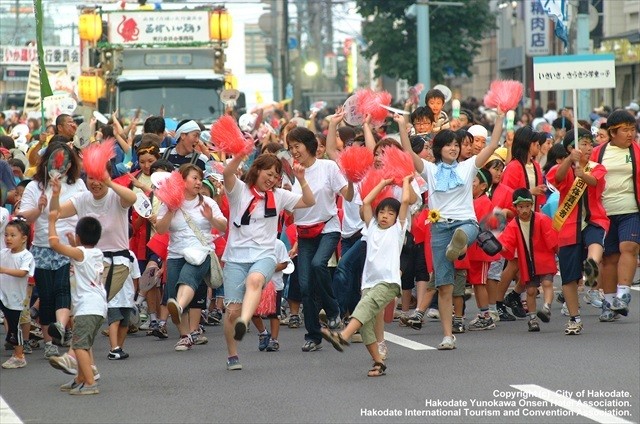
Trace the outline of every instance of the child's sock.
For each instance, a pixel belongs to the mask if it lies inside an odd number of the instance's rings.
[[[160,320],[159,323],[160,326],[162,326],[166,325],[166,320]]]
[[[489,308],[487,307],[483,308],[480,308],[480,313],[482,316],[487,317],[489,316]]]
[[[138,294],[136,301],[137,306],[138,305],[142,305],[145,299],[145,296],[141,294]]]
[[[259,335],[264,335],[268,334],[268,332],[265,328],[265,330],[259,333]]]
[[[496,312],[497,312],[497,308],[496,304],[489,304],[488,307],[489,311]]]
[[[581,321],[581,316],[579,315],[575,316],[570,317],[570,321],[575,321],[573,322],[580,323]]]
[[[155,313],[150,313],[150,319],[152,322],[157,321],[157,314]]]
[[[617,291],[616,295],[618,298],[622,298],[622,296],[626,295],[630,295],[630,288],[629,286],[621,285],[619,284],[617,287]]]
[[[532,320],[538,319],[537,318],[536,313],[530,313],[529,315],[529,319]]]

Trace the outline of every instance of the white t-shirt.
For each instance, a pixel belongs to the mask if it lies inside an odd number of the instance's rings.
[[[476,155],[458,164],[455,171],[463,182],[463,185],[444,192],[434,190],[436,186],[435,176],[437,169],[437,165],[422,159],[424,168],[421,175],[426,182],[429,194],[428,201],[428,206],[430,210],[438,210],[442,219],[467,220],[477,220],[473,206],[472,185],[478,169],[475,164]]]
[[[400,260],[400,255],[404,241],[404,237],[406,230],[406,221],[403,227],[398,219],[395,224],[387,229],[381,229],[378,225],[376,220],[372,219],[367,229],[368,231],[366,258],[363,271],[361,288],[364,289],[373,287],[377,284],[383,282],[401,285]]]
[[[247,184],[237,179],[232,191],[227,193],[230,209],[229,233],[225,250],[222,257],[223,261],[242,263],[253,263],[260,259],[271,258],[276,262],[276,256],[274,252],[276,244],[278,224],[278,218],[282,210],[293,211],[295,206],[301,198],[301,194],[282,189],[276,188],[274,192],[274,198],[277,216],[266,218],[264,216],[266,198],[258,200],[250,216],[250,225],[235,225],[240,223],[242,216],[253,199],[253,195]]]
[[[130,250],[129,252],[134,259],[130,268],[131,271],[128,275],[121,290],[117,292],[115,296],[108,303],[108,308],[133,308],[135,305],[134,296],[135,298],[135,289],[133,280],[141,276],[139,265],[134,252]]]
[[[291,262],[287,249],[284,243],[280,240],[276,238],[275,251],[275,255],[276,265],[283,263],[287,263]],[[277,271],[273,273],[271,280],[273,281],[274,285],[276,291],[284,290],[283,271]]]
[[[355,200],[355,192],[354,194],[354,198],[351,202],[344,200],[343,203],[343,208],[344,214],[342,224],[342,238],[348,238],[352,236],[364,227],[364,222],[360,216],[360,205],[356,204],[353,200]],[[354,190],[357,190],[356,186],[354,186]]]
[[[50,186],[46,187],[45,194],[48,200],[47,205],[44,210],[35,221],[35,227],[33,245],[41,247],[49,247],[48,235],[48,222],[49,208],[52,195],[52,190]],[[36,181],[31,181],[26,187],[21,202],[20,209],[24,211],[31,210],[38,208],[38,201],[43,192]],[[59,203],[60,205],[80,194],[88,192],[85,184],[81,179],[77,179],[74,184],[70,185],[66,183],[66,179],[61,180],[61,191],[59,197]],[[66,233],[74,233],[79,216],[71,216],[71,217],[60,219],[56,222],[56,231],[60,238],[60,243],[64,244],[68,244]]]
[[[0,249],[4,249],[5,248],[4,235],[5,228],[9,221],[10,214],[8,210],[5,208],[0,206]]]
[[[337,232],[341,232],[340,223],[337,214],[336,195],[348,184],[347,181],[337,165],[334,161],[322,159],[316,159],[313,165],[305,170],[305,180],[307,181],[316,201],[314,206],[307,208],[302,208],[294,210],[294,219],[296,225],[310,225],[322,222],[326,222],[323,233]],[[300,183],[297,179],[291,190],[295,193],[303,193]]]
[[[74,268],[75,284],[71,284],[71,293],[74,316],[89,315],[98,315],[106,318],[107,314],[107,296],[106,291],[101,282],[101,275],[103,271],[103,254],[101,250],[97,248],[87,248],[81,246],[78,248],[83,251],[84,257],[81,262],[72,259],[71,262]]]
[[[168,258],[182,258],[184,249],[188,247],[204,247],[186,221],[184,217],[183,211],[189,216],[193,223],[200,231],[207,244],[208,251],[214,250],[213,244],[212,227],[210,223],[202,214],[202,209],[203,205],[200,204],[200,197],[197,197],[192,200],[186,200],[181,204],[181,209],[174,214],[169,227],[169,235]],[[215,201],[207,196],[203,196],[202,201],[211,207],[213,218],[224,218],[223,214]],[[163,202],[158,212],[158,221],[169,211],[167,207]]]
[[[28,271],[27,276],[20,278],[4,274],[0,274],[0,300],[5,307],[11,310],[21,310],[24,308],[23,303],[26,297],[28,282],[28,277],[33,276],[35,271],[35,261],[31,253],[26,249],[14,254],[9,248],[4,248],[0,250],[0,262],[3,267]]]
[[[78,217],[92,216],[96,218],[102,226],[102,232],[101,237],[98,243],[95,247],[103,251],[120,251],[129,249],[129,242],[128,231],[129,227],[128,212],[129,208],[122,207],[120,196],[109,187],[107,193],[103,198],[96,200],[90,191],[83,193],[70,200],[77,211]]]

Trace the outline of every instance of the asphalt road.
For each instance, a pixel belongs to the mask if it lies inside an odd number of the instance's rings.
[[[567,318],[560,315],[560,305],[554,302],[551,322],[543,325],[540,333],[528,333],[526,320],[498,324],[496,330],[467,333],[458,336],[458,348],[452,352],[432,349],[442,340],[439,322],[427,322],[420,332],[389,323],[387,330],[397,343],[390,343],[387,376],[370,379],[365,375],[371,364],[363,344],[355,344],[338,354],[327,342],[319,352],[301,353],[304,330],[281,327],[280,352],[258,352],[256,329],[245,336],[240,348],[242,371],[226,371],[226,353],[221,327],[206,327],[209,343],[187,352],[174,352],[175,337],[162,341],[139,333],[129,337],[124,348],[131,355],[128,360],[107,361],[107,338],[100,335],[95,347],[97,365],[101,373],[100,394],[96,396],[70,396],[57,388],[71,378],[51,367],[40,349],[27,356],[28,366],[20,370],[0,370],[0,395],[4,400],[0,423],[12,423],[7,405],[23,423],[134,423],[259,422],[288,423],[350,422],[526,423],[638,422],[640,418],[640,369],[637,362],[640,349],[640,293],[635,285],[630,315],[614,323],[598,323],[598,310],[581,302],[585,329],[581,336],[564,336],[563,331]],[[474,299],[467,303],[469,316],[475,312]],[[176,336],[176,328],[170,328],[170,335]],[[9,356],[2,350],[2,362]]]

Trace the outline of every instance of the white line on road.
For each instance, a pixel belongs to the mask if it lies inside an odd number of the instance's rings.
[[[632,424],[632,422],[619,417],[578,401],[566,396],[561,395],[555,392],[538,385],[530,384],[524,385],[510,385],[514,388],[530,394],[543,400],[568,410],[575,414],[580,415],[599,423],[628,424]]]
[[[413,350],[435,350],[436,348],[416,342],[412,340],[401,337],[391,333],[385,331],[384,334],[385,340],[399,345]]]
[[[0,423],[5,424],[23,424],[23,423],[10,407],[0,395]]]
[[[631,290],[640,291],[640,287],[636,287],[632,286],[630,288]]]

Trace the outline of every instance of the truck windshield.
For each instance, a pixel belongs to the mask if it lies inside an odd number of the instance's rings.
[[[222,84],[221,80],[195,80],[187,81],[183,80],[130,81],[123,81],[119,83],[119,92],[118,107],[122,117],[133,117],[139,109],[142,121],[151,115],[158,115],[162,106],[164,106],[164,116],[178,121],[185,119],[194,119],[200,121],[204,124],[209,124],[218,118],[224,111],[224,105],[220,100],[219,94]]]

